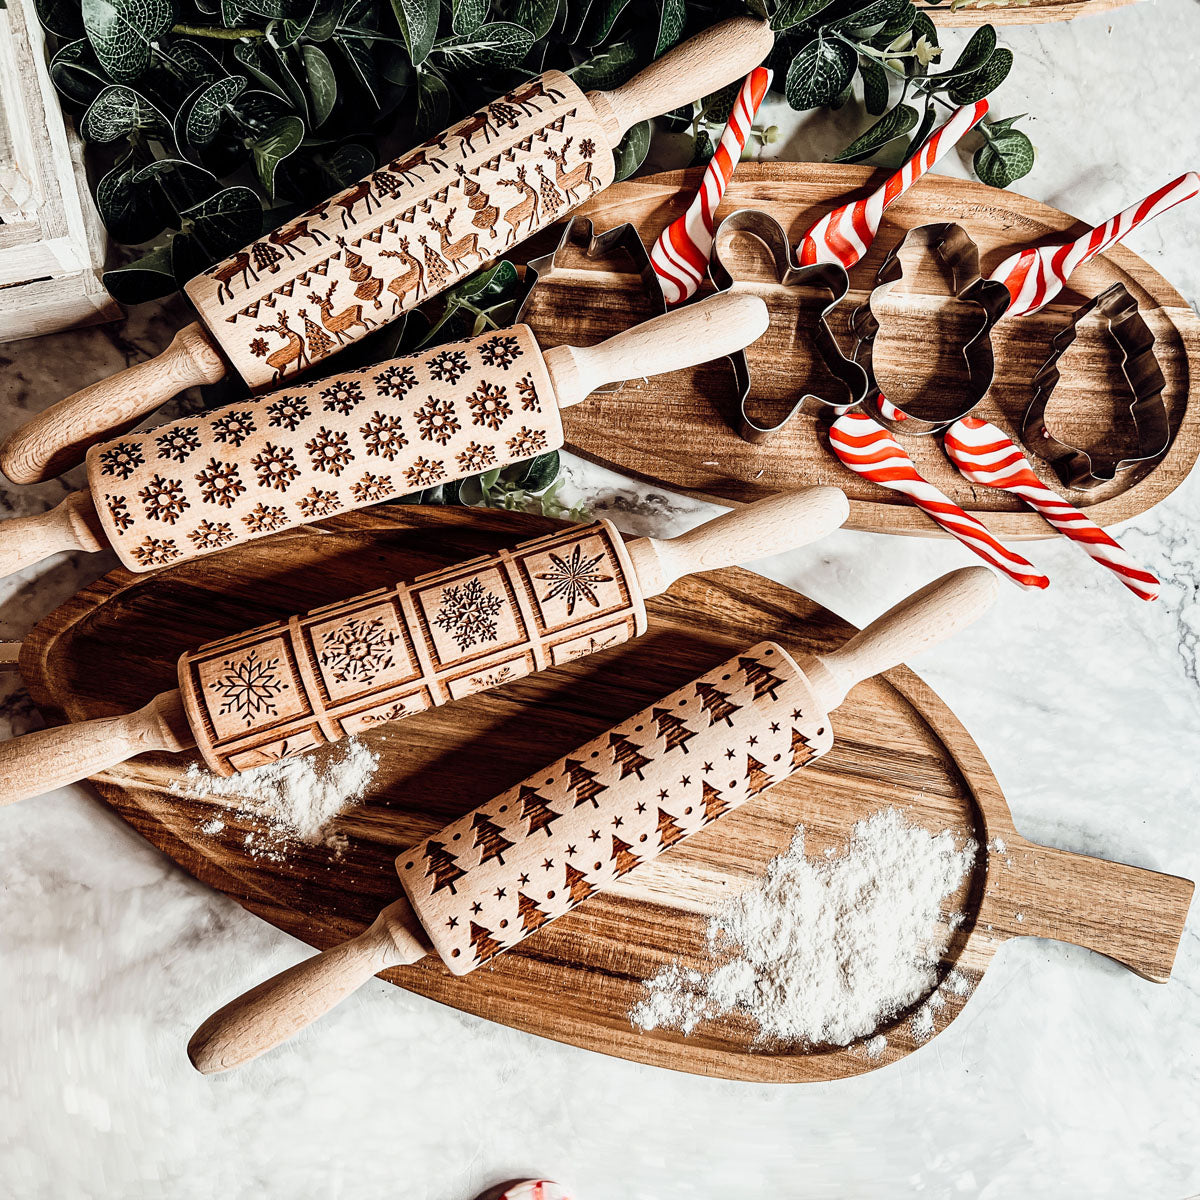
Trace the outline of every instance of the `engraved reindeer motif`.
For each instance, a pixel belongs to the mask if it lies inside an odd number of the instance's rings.
[[[457,210],[453,207],[448,210],[445,220],[440,222],[430,217],[429,225],[439,233],[441,241],[441,254],[454,268],[462,260],[473,255],[482,263],[483,256],[478,249],[478,234],[472,232],[456,241],[450,241],[449,230]]]
[[[546,89],[543,79],[535,79],[523,88],[510,94],[508,100],[520,109],[527,117],[541,112],[541,106],[534,102],[542,97],[552,101],[564,99],[564,93],[553,88]]]
[[[397,249],[381,249],[379,255],[401,259],[407,265],[407,270],[390,281],[387,286],[387,290],[395,295],[397,303],[394,312],[404,308],[405,298],[409,292],[415,292],[414,303],[420,300],[423,283],[423,269],[420,261],[409,252],[410,245],[408,237],[400,237],[397,241]]]
[[[473,149],[471,142],[472,137],[482,130],[485,140],[485,145],[490,142],[492,133],[498,133],[491,120],[488,110],[484,109],[456,125],[448,131],[448,135],[458,136],[461,140],[461,157],[465,158],[469,150]]]
[[[309,218],[302,218],[291,225],[275,231],[268,236],[268,241],[281,248],[285,251],[289,261],[293,260],[291,246],[302,237],[308,237],[319,247],[323,238],[327,243],[330,239],[329,235],[318,229],[309,229]]]
[[[445,150],[448,146],[444,142],[422,147],[394,160],[388,164],[388,170],[401,177],[405,183],[419,182],[420,178],[416,168],[431,166],[435,175],[445,167],[445,163],[437,157],[431,157],[431,150]]]
[[[373,200],[378,208],[379,201],[372,196],[369,180],[363,180],[329,202],[333,206],[341,208],[342,212],[341,217],[344,230],[357,221],[353,214],[353,210],[359,201],[365,201],[366,213],[370,214]]]
[[[219,303],[223,304],[226,298],[233,299],[231,280],[240,273],[244,289],[249,287],[249,276],[253,276],[254,280],[258,282],[258,276],[251,264],[249,254],[245,251],[240,251],[227,261],[211,269],[210,274],[218,283],[217,294]]]
[[[592,164],[585,159],[570,171],[566,171],[566,157],[573,138],[567,137],[560,150],[548,149],[544,152],[544,156],[555,163],[555,184],[567,195],[569,202],[576,203],[575,191],[586,185],[590,194],[593,189]]]
[[[335,315],[332,311],[332,298],[338,284],[333,282],[324,297],[314,292],[309,295],[308,300],[318,307],[321,313],[321,322],[325,329],[335,335],[339,344],[345,344],[343,334],[349,329],[360,327],[366,333],[378,323],[363,317],[361,304],[350,305]]]
[[[511,227],[511,235],[506,242],[506,247],[519,240],[521,224],[528,219],[529,225],[528,232],[532,233],[538,217],[538,190],[527,181],[525,166],[518,166],[516,173],[517,179],[511,180],[502,178],[497,181],[499,185],[516,188],[523,194],[520,202],[502,214],[502,220]]]
[[[305,352],[305,342],[302,336],[290,328],[287,323],[288,313],[282,312],[277,316],[275,325],[257,325],[257,331],[277,333],[286,340],[285,346],[267,356],[265,362],[275,370],[274,382],[281,381],[288,367],[295,363],[297,372],[308,365],[308,358]]]
[[[467,174],[465,168],[457,163],[455,169],[459,176],[460,187],[467,199],[468,207],[474,214],[471,224],[491,236],[500,214],[499,208],[491,203],[489,196],[483,191],[479,182]]]

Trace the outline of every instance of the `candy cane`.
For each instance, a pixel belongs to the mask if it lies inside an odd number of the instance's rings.
[[[814,224],[802,240],[799,250],[799,261],[802,266],[822,262],[837,262],[848,268],[854,265],[866,254],[878,230],[883,213],[890,204],[901,196],[971,129],[977,124],[988,111],[988,101],[981,100],[957,109],[947,122],[927,139],[917,153],[867,198],[840,206]]]
[[[704,175],[700,188],[685,213],[670,224],[659,237],[650,253],[650,261],[660,281],[665,300],[669,306],[677,305],[692,296],[705,276],[713,243],[716,210],[737,164],[759,107],[770,85],[773,72],[758,66],[747,76],[737,96],[721,139]]]
[[[560,1184],[548,1180],[528,1180],[510,1186],[498,1200],[569,1200],[568,1196]]]
[[[944,529],[987,562],[1025,588],[1046,588],[1050,581],[1022,557],[1007,549],[975,518],[969,515],[918,473],[912,461],[892,436],[872,418],[860,413],[850,413],[838,418],[830,428],[830,441],[835,454],[847,467],[863,477],[906,496]]]
[[[1094,560],[1115,573],[1134,594],[1147,601],[1156,599],[1159,593],[1159,581],[1155,576],[1138,565],[1117,542],[1077,509],[1044,485],[1031,469],[1030,464],[1010,438],[989,422],[976,418],[964,418],[954,423],[946,433],[944,445],[947,453],[964,477],[972,483],[1000,489],[1021,497],[1057,530],[1080,545]]]

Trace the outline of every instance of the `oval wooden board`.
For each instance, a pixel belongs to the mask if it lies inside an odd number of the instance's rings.
[[[1016,834],[998,785],[972,741],[944,705],[907,668],[856,688],[834,718],[837,745],[827,757],[707,829],[465,978],[454,978],[436,958],[386,973],[394,983],[472,1013],[547,1037],[647,1063],[710,1075],[761,1081],[819,1080],[860,1073],[914,1050],[910,1013],[887,1029],[887,1053],[873,1061],[858,1047],[811,1052],[755,1046],[749,1023],[733,1019],[702,1027],[691,1036],[633,1031],[626,1014],[644,993],[640,983],[669,961],[704,963],[704,915],[724,896],[758,876],[803,822],[810,853],[843,844],[854,822],[881,806],[896,805],[932,831],[949,828],[981,845],[998,836],[1008,847],[1003,857],[979,853],[976,870],[955,898],[969,918],[953,937],[944,970],[957,966],[975,982],[1003,940],[1023,933],[1069,938],[1117,955],[1151,977],[1168,974],[1179,932],[1148,934],[1183,918],[1170,878],[1030,845]],[[851,627],[796,593],[747,572],[736,570],[684,580],[650,604],[651,632],[630,645],[386,727],[366,739],[381,758],[368,800],[335,820],[347,840],[344,852],[298,845],[281,861],[253,857],[244,841],[253,828],[219,803],[186,799],[170,792],[195,755],[146,755],[95,779],[96,788],[111,809],[194,876],[286,931],[322,949],[358,932],[400,891],[392,860],[401,850],[741,648],[769,636],[800,652],[833,647]],[[175,657],[187,647],[541,535],[557,523],[513,513],[380,506],[147,576],[114,571],[47,617],[24,642],[20,666],[31,694],[49,720],[78,720],[126,711],[173,684]],[[952,995],[936,1017],[939,1030],[960,1011],[963,999]],[[1119,907],[1107,920],[1097,899],[1107,889]],[[201,828],[216,816],[226,824],[211,837]]]
[[[1032,0],[1028,4],[1015,3],[981,6],[970,5],[954,9],[947,4],[933,5],[921,4],[936,25],[943,27],[970,27],[982,24],[1003,25],[1021,25],[1070,20],[1080,16],[1103,13],[1135,2],[1135,0],[1040,0]]]
[[[593,396],[563,413],[567,446],[584,457],[672,489],[724,503],[748,502],[768,493],[820,482],[835,483],[851,496],[850,526],[870,531],[948,537],[903,498],[844,469],[827,447],[828,413],[804,411],[771,440],[754,445],[738,437],[732,371],[725,359]],[[1096,491],[1068,493],[1101,526],[1127,519],[1160,502],[1186,477],[1200,452],[1200,416],[1187,399],[1200,363],[1200,322],[1178,292],[1134,253],[1118,246],[1077,271],[1054,304],[1037,315],[1001,320],[992,333],[997,378],[977,412],[1015,435],[1032,395],[1031,378],[1050,353],[1051,341],[1079,305],[1117,280],[1128,286],[1156,337],[1173,440],[1164,458],[1126,472]],[[1082,231],[1075,218],[1032,200],[974,182],[929,176],[887,210],[871,251],[851,272],[851,291],[830,320],[844,349],[853,347],[845,329],[851,312],[869,296],[876,270],[909,228],[931,222],[958,221],[979,244],[983,273],[993,270],[1015,247],[1064,240]],[[651,312],[626,259],[591,262],[573,251],[533,290],[526,315],[543,345],[593,343]],[[780,287],[757,238],[726,234],[736,286],[761,294],[772,309],[772,328],[748,350],[755,416],[769,424],[781,418],[800,395],[797,378],[807,376],[812,355],[799,290]],[[815,220],[840,202],[866,195],[884,176],[867,168],[823,164],[741,163],[718,210],[718,220],[739,208],[760,208],[779,220],[794,246]],[[1051,426],[1068,442],[1090,448],[1107,444],[1113,429],[1121,447],[1136,446],[1127,398],[1106,380],[1119,380],[1119,360],[1099,325],[1085,325],[1063,362],[1064,374],[1049,407]],[[892,292],[875,354],[883,387],[900,364],[918,363],[929,372],[950,372],[959,341],[930,346],[945,292],[935,263],[908,261],[904,281]],[[1006,540],[1056,536],[1047,524],[1015,498],[994,489],[969,485],[955,470],[936,439],[908,437],[903,442],[923,475]],[[580,209],[600,231],[630,220],[648,244],[684,209],[699,182],[699,171],[655,175],[615,185]],[[1055,490],[1063,490],[1048,465],[1033,457],[1034,470]],[[828,380],[820,370],[812,376],[818,391]],[[1163,222],[1187,218],[1172,212]]]

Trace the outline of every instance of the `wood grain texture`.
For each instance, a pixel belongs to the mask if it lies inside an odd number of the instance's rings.
[[[1095,16],[1140,0],[1032,0],[1024,4],[1015,2],[984,5],[969,4],[955,10],[945,3],[938,5],[921,4],[936,25],[943,27],[971,27],[983,24],[1002,25],[1022,25],[1071,20],[1083,16]]]
[[[854,822],[881,806],[894,805],[931,830],[950,828],[982,845],[999,836],[1008,846],[1004,855],[982,854],[956,900],[968,919],[952,936],[944,968],[959,967],[974,983],[1007,938],[1031,933],[1068,938],[1119,958],[1152,979],[1168,975],[1192,890],[1186,881],[1033,845],[1016,834],[998,784],[972,741],[942,702],[906,668],[855,688],[833,718],[834,745],[827,755],[535,934],[462,980],[434,958],[387,972],[386,979],[456,1007],[540,1035],[635,1060],[702,1074],[770,1082],[828,1079],[861,1073],[915,1049],[907,1013],[888,1030],[888,1050],[872,1061],[857,1047],[811,1051],[755,1046],[750,1025],[737,1017],[704,1026],[692,1036],[634,1032],[625,1014],[643,994],[641,982],[670,960],[703,965],[705,914],[733,890],[754,880],[802,821],[812,853],[843,844]],[[147,755],[103,775],[96,784],[107,805],[185,869],[271,922],[322,949],[361,933],[400,892],[393,862],[398,853],[745,647],[769,636],[794,654],[828,651],[843,641],[851,628],[801,596],[744,571],[685,579],[648,606],[652,628],[641,640],[462,701],[452,715],[424,712],[365,738],[382,757],[372,795],[334,824],[348,841],[341,859],[327,848],[296,847],[282,865],[254,858],[244,844],[250,827],[230,808],[169,793],[189,761],[186,756]],[[138,707],[173,682],[175,659],[200,638],[216,638],[290,614],[555,531],[553,521],[504,513],[383,507],[344,516],[150,577],[116,570],[47,617],[25,642],[20,664],[31,693],[50,721],[104,716]],[[961,1010],[963,998],[950,995],[935,1021],[939,1030]],[[226,822],[215,836],[200,831],[215,816]]]
[[[820,482],[843,486],[852,500],[851,527],[882,532],[944,537],[924,515],[894,495],[842,468],[825,444],[830,412],[804,412],[773,440],[753,445],[737,436],[737,403],[729,364],[715,362],[659,380],[630,383],[563,414],[567,446],[585,457],[670,488],[725,503],[742,503],[772,491]],[[1118,245],[1078,270],[1054,304],[1039,314],[1002,319],[992,333],[997,378],[977,414],[1018,435],[1036,372],[1050,353],[1052,340],[1083,300],[1119,280],[1132,292],[1156,338],[1173,441],[1164,458],[1126,472],[1096,491],[1067,493],[1099,525],[1110,525],[1147,510],[1178,486],[1200,454],[1200,421],[1189,399],[1200,357],[1200,322],[1177,291],[1136,255]],[[870,253],[850,272],[851,292],[831,318],[842,348],[853,349],[847,330],[851,311],[866,301],[880,264],[911,227],[936,221],[959,221],[978,244],[985,275],[1017,247],[1063,240],[1080,232],[1081,222],[1042,203],[974,183],[930,175],[887,210]],[[974,312],[949,301],[935,263],[905,262],[905,281],[889,296],[875,350],[876,371],[884,391],[899,404],[915,393],[951,405],[961,393],[961,343],[974,327]],[[837,385],[812,354],[810,334],[819,297],[777,284],[769,257],[758,240],[737,233],[721,241],[739,288],[761,295],[772,312],[771,329],[748,350],[752,382],[751,416],[767,424],[779,419],[808,388],[840,400]],[[526,316],[544,348],[562,340],[581,345],[610,335],[645,311],[638,280],[620,260],[593,260],[568,252],[534,291]],[[1086,322],[1062,363],[1063,376],[1047,415],[1059,437],[1079,446],[1137,446],[1118,357],[1099,322]],[[741,163],[718,210],[718,219],[741,207],[761,208],[778,219],[795,244],[818,217],[842,201],[867,194],[882,176],[867,168],[819,164]],[[1004,540],[1055,536],[1047,524],[1011,496],[964,482],[933,438],[907,438],[904,443],[922,474]],[[629,219],[649,242],[684,209],[700,179],[699,171],[666,173],[617,184],[580,210],[602,230]],[[1053,489],[1062,486],[1047,465],[1033,460],[1040,477]]]

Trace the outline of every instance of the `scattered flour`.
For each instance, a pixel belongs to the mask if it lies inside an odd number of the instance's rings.
[[[360,800],[375,774],[379,757],[353,736],[340,745],[338,752],[318,760],[306,754],[244,771],[227,778],[216,776],[193,762],[183,780],[172,785],[172,790],[192,798],[234,799],[237,816],[254,823],[255,827],[245,834],[244,843],[254,856],[280,861],[289,842],[338,846],[338,838],[325,834],[326,825],[341,811]],[[224,829],[226,821],[214,816],[200,825],[201,831],[211,836]]]
[[[886,1049],[888,1042],[886,1036],[882,1034],[878,1034],[870,1039],[865,1045],[865,1051],[868,1057],[872,1059],[877,1059],[881,1057]]]
[[[647,982],[648,995],[630,1013],[633,1024],[644,1029],[671,1028],[690,1033],[700,1021],[738,1010],[751,1016],[763,1040],[843,1045],[873,1034],[880,1024],[933,991],[949,932],[941,902],[956,889],[972,865],[977,849],[973,841],[958,849],[949,830],[935,836],[907,822],[899,811],[888,807],[857,823],[844,853],[834,858],[806,858],[803,827],[798,828],[789,851],[770,862],[764,881],[726,902],[709,921],[708,938],[712,952],[729,951],[732,957],[708,973],[669,965]],[[928,1020],[931,1033],[933,1011],[913,1022]]]
[[[968,995],[972,988],[969,980],[959,969],[954,969],[948,974],[943,987],[954,995],[961,997]]]

